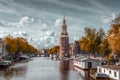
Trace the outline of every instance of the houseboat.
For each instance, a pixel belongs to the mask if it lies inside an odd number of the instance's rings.
[[[22,62],[26,61],[25,62],[29,60],[31,58],[26,55],[23,55],[16,58],[18,58],[18,61],[24,61]]]
[[[82,57],[84,58],[78,58],[74,60],[74,66],[82,69],[89,69],[87,70],[92,69],[97,69],[98,64],[99,66],[100,61],[96,59],[86,58]]]
[[[97,73],[104,74],[106,74],[109,78],[117,80],[120,80],[120,66],[114,66],[116,65],[112,66],[114,65],[109,66],[111,65],[107,65],[103,66],[98,66],[97,69]]]
[[[103,79],[101,80],[105,79],[109,79],[107,75],[102,73],[96,73],[95,75],[95,79]]]
[[[9,67],[12,63],[11,61],[7,61],[4,60],[0,61],[0,69],[4,69]]]

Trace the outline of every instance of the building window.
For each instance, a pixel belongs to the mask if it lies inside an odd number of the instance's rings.
[[[114,76],[117,77],[116,71],[115,73],[114,71]]]
[[[111,70],[109,70],[109,74],[111,74]]]

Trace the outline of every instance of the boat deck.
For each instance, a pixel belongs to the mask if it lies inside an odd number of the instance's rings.
[[[114,80],[116,79],[107,78],[103,78],[105,79],[101,78],[103,79],[99,78],[96,79],[95,74],[89,74],[91,78],[93,78],[95,80]]]

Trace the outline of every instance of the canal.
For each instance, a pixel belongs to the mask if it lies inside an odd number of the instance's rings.
[[[35,58],[34,58],[28,62],[26,62],[18,63],[5,70],[1,70],[0,73],[0,80],[93,80],[89,78],[88,73],[89,72],[85,71],[75,68],[73,70],[72,61],[66,61],[52,60],[48,58],[44,57],[37,57]]]

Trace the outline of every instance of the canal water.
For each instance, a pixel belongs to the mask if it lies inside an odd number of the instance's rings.
[[[34,58],[28,62],[24,62],[15,64],[14,66],[9,66],[11,67],[5,70],[0,70],[0,80],[93,80],[89,78],[88,73],[89,72],[85,71],[75,68],[73,68],[72,63],[72,61],[61,61],[57,60],[55,61],[45,57],[36,57],[38,58]]]

